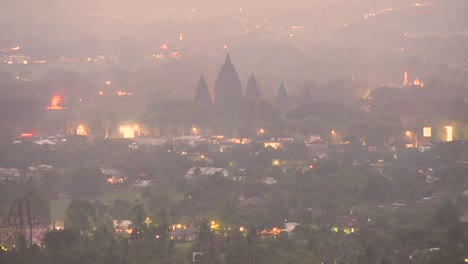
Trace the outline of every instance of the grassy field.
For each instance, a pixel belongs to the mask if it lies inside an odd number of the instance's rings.
[[[191,249],[191,248],[193,244],[193,242],[177,242],[175,245],[176,250],[183,251],[181,252],[186,252]]]

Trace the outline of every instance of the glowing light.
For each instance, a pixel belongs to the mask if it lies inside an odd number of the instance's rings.
[[[103,91],[99,91],[99,95],[103,95],[104,94]]]
[[[2,244],[0,244],[0,250],[2,250],[6,252],[9,250]]]
[[[180,33],[179,36],[179,40],[183,40],[184,36],[183,38],[183,33]]]
[[[107,183],[112,184],[116,183],[115,182],[113,178],[108,178],[107,181]]]
[[[265,142],[264,145],[265,148],[272,147],[270,148],[276,149],[276,150],[281,148],[281,143],[279,142]]]
[[[198,135],[199,132],[197,127],[192,127],[192,131],[191,131],[193,135]]]
[[[244,227],[241,226],[239,229],[240,232],[244,232],[245,231]]]
[[[312,163],[309,167],[309,169],[311,169],[315,168],[315,167]]]
[[[160,49],[167,50],[168,49],[168,45],[164,43],[164,45],[163,43],[160,47]]]
[[[413,83],[414,86],[417,86],[424,87],[424,83],[419,80],[420,79],[415,79]]]
[[[271,235],[279,235],[283,230],[277,227],[274,227],[269,231],[265,229],[261,232],[264,235],[268,234]]]
[[[10,49],[13,51],[18,51],[21,49],[19,48],[21,47],[17,46]]]
[[[51,99],[50,104],[51,105],[47,107],[47,109],[52,110],[61,110],[66,108],[59,105],[63,102],[63,98],[59,95],[54,95]]]
[[[22,133],[21,136],[22,138],[26,138],[33,137],[34,133],[29,132],[27,133]]]
[[[106,85],[110,85],[111,83],[111,81],[107,81],[106,84]]]
[[[447,133],[446,138],[446,142],[449,142],[453,141],[453,126],[445,126],[446,132]]]
[[[227,49],[228,47],[228,45],[226,43],[223,47],[225,48],[223,49]]]
[[[272,165],[275,166],[279,166],[280,165],[280,161],[276,159],[275,159],[272,161]]]
[[[134,138],[135,136],[135,131],[139,131],[139,127],[137,126],[121,126],[120,128],[120,132],[123,133],[123,137],[126,138]]]
[[[27,60],[23,60],[23,62],[22,63],[26,65],[28,64],[28,61]]]
[[[406,136],[411,137],[412,134],[411,131],[406,131],[405,135],[406,133]]]
[[[423,130],[423,136],[426,137],[430,137],[432,136],[431,127],[424,127]]]
[[[77,136],[78,135],[85,136],[87,135],[87,132],[84,126],[83,125],[79,125],[76,131]]]

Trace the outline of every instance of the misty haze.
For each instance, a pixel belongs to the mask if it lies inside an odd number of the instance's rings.
[[[80,264],[410,264],[468,264],[468,0],[202,0],[198,1],[180,0],[0,0],[0,264]]]

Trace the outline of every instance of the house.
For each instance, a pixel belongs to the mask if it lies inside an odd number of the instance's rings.
[[[151,182],[151,180],[136,180],[134,184],[135,188],[136,187],[142,188],[150,186]]]
[[[293,232],[297,225],[298,226],[299,224],[295,222],[287,222],[289,223],[285,223],[285,229],[284,227],[283,231],[289,233]]]
[[[265,178],[261,181],[267,185],[272,185],[277,183],[277,181],[272,177],[267,177]]]
[[[264,147],[266,148],[270,147],[277,150],[278,149],[282,148],[282,144],[281,142],[273,141],[267,141],[269,142],[264,142]]]
[[[186,174],[184,177],[189,180],[192,180],[197,178],[200,176],[220,175],[224,177],[228,177],[229,175],[228,171],[227,170],[223,168],[209,167],[192,167]]]
[[[319,158],[326,158],[327,156],[328,150],[328,146],[319,136],[313,135],[306,139],[304,143],[305,143],[310,154],[318,157]]]
[[[56,143],[48,139],[40,139],[42,140],[37,140],[32,143],[34,143],[40,145],[56,145]]]
[[[138,137],[134,139],[136,145],[146,145],[155,146],[159,146],[163,145],[169,141],[169,139],[167,138],[142,138]]]
[[[184,228],[172,230],[170,233],[171,239],[181,241],[194,241],[198,233],[198,229],[197,228],[189,227],[188,228]]]
[[[173,141],[174,145],[189,145],[193,147],[202,142],[206,141],[206,139],[201,136],[197,135],[192,135],[194,136],[180,136],[182,137],[173,138]]]
[[[114,228],[116,234],[131,234],[133,230],[131,226],[132,226],[132,221],[130,220],[113,220],[113,224]]]

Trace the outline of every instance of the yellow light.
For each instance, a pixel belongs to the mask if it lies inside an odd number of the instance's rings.
[[[211,221],[211,225],[215,225],[217,223],[215,221]]]
[[[411,136],[412,132],[411,134],[411,131],[406,131],[406,136],[409,136],[407,137]]]
[[[445,126],[447,135],[446,137],[446,141],[449,142],[453,141],[453,126]]]
[[[426,137],[430,137],[432,136],[431,127],[424,127],[423,130],[423,136]]]
[[[280,161],[276,159],[275,159],[272,161],[272,165],[275,166],[279,166],[280,165]]]
[[[120,128],[120,132],[123,133],[123,137],[126,138],[134,138],[135,136],[135,129],[133,127],[125,126],[121,126]]]
[[[332,134],[336,134],[336,133],[333,129],[331,132]]]

